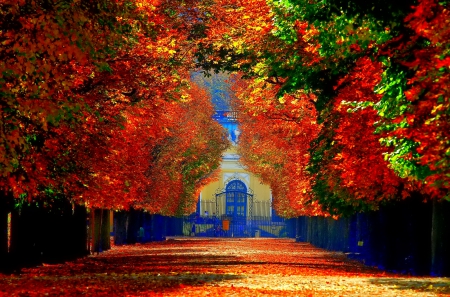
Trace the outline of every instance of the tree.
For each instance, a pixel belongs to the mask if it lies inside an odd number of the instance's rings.
[[[292,217],[302,215],[325,215],[318,203],[314,199],[312,188],[313,177],[306,169],[310,156],[309,151],[311,141],[316,138],[321,126],[317,124],[313,104],[315,97],[299,92],[292,95],[285,95],[276,102],[272,97],[278,92],[277,88],[263,81],[255,81],[250,85],[240,80],[240,87],[236,91],[237,100],[235,104],[239,114],[239,121],[241,133],[239,144],[239,152],[242,157],[241,162],[251,171],[259,175],[264,183],[270,185],[274,199],[273,204],[278,214],[287,217]]]
[[[329,103],[328,114],[324,121],[322,130],[318,138],[314,140],[314,159],[310,170],[315,173],[316,179],[314,185],[317,199],[322,206],[333,214],[352,214],[356,212],[377,209],[381,203],[401,197],[409,196],[405,188],[405,183],[390,169],[384,156],[391,151],[379,143],[380,136],[375,133],[375,123],[378,119],[377,112],[373,108],[380,100],[381,96],[373,92],[374,87],[381,81],[382,67],[381,63],[373,61],[367,58],[362,58],[357,61],[354,69],[340,81],[336,88],[339,94]]]
[[[197,53],[199,64],[208,69],[225,69],[243,72],[243,78],[252,78],[249,88],[255,88],[253,81],[273,85],[276,91],[265,97],[265,104],[262,108],[257,99],[243,105],[255,104],[254,120],[248,133],[258,135],[269,123],[261,116],[271,104],[276,105],[287,96],[296,96],[300,91],[309,102],[312,94],[316,96],[312,102],[318,122],[323,124],[319,136],[313,140],[310,162],[302,166],[314,175],[314,198],[325,210],[335,214],[350,213],[361,210],[376,209],[381,202],[409,196],[408,191],[419,191],[431,197],[443,198],[448,196],[448,159],[446,153],[448,149],[447,109],[448,49],[448,2],[422,1],[413,6],[408,2],[389,3],[385,1],[353,2],[270,1],[257,3],[221,1],[217,2],[215,28]],[[221,25],[226,11],[233,11],[238,20],[229,21],[238,27]],[[267,160],[263,152],[254,151],[247,158],[255,162],[260,158]],[[269,175],[273,177],[280,173],[274,170]],[[261,24],[258,33],[254,21]],[[217,40],[218,30],[222,38]],[[278,123],[278,117],[270,125]],[[261,8],[256,11],[254,4]]]
[[[2,57],[0,83],[2,102],[2,144],[1,148],[2,176],[0,184],[5,191],[12,190],[14,196],[30,201],[63,197],[95,207],[113,207],[126,208],[142,200],[148,189],[148,170],[152,165],[147,160],[150,153],[168,136],[181,137],[170,130],[179,125],[177,116],[186,113],[185,103],[193,98],[189,91],[189,79],[193,61],[194,40],[192,34],[196,33],[200,12],[194,9],[196,1],[187,1],[180,5],[167,1],[104,1],[94,3],[63,1],[5,1],[0,7],[2,17],[1,53]],[[218,127],[213,125],[216,132],[206,136],[209,145],[213,145]],[[218,155],[208,155],[206,163],[217,162]],[[179,148],[168,146],[168,155]],[[212,169],[200,171],[207,176]]]

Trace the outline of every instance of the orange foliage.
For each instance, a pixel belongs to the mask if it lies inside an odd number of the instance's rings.
[[[26,194],[28,201],[46,198],[47,193],[62,192],[67,198],[96,207],[119,208],[139,206],[155,212],[168,208],[167,214],[187,211],[195,201],[195,194],[217,165],[225,143],[221,138],[221,128],[211,119],[212,109],[205,94],[195,89],[190,90],[190,70],[193,64],[194,41],[189,38],[197,19],[191,8],[195,1],[185,1],[183,5],[168,1],[105,1],[97,2],[75,2],[70,5],[63,1],[3,1],[0,5],[1,24],[0,39],[2,46],[0,53],[0,93],[2,97],[0,151],[1,174],[0,187],[6,191],[11,190],[16,197]],[[183,155],[189,148],[193,156],[209,151],[199,164]],[[192,166],[189,172],[183,173],[182,166]],[[158,191],[163,192],[150,199],[145,198]],[[183,17],[192,19],[187,23]],[[155,170],[158,164],[165,165]],[[163,147],[164,159],[160,154]]]
[[[267,83],[254,81],[252,84],[240,82],[240,86],[236,91],[236,96],[240,99],[236,104],[240,115],[239,120],[241,132],[239,147],[239,151],[242,156],[242,163],[251,171],[259,175],[264,182],[270,185],[274,197],[273,205],[278,214],[287,217],[293,217],[301,215],[323,215],[320,205],[315,202],[311,187],[313,180],[306,168],[310,158],[309,151],[311,142],[318,134],[320,127],[316,122],[316,114],[313,106],[314,96],[299,92],[293,95],[285,95],[276,101],[277,86],[268,85]]]
[[[322,162],[324,171],[330,191],[338,193],[345,192],[339,196],[347,199],[350,204],[354,200],[362,200],[377,205],[378,201],[392,199],[398,197],[402,184],[401,180],[389,167],[388,163],[384,158],[384,154],[390,150],[379,143],[380,136],[375,133],[375,123],[378,119],[377,113],[371,106],[379,101],[382,95],[373,94],[373,89],[380,82],[382,70],[381,63],[372,61],[367,58],[362,58],[357,61],[353,70],[338,83],[338,94],[334,100],[333,109],[324,124],[333,127],[332,147],[325,155]]]

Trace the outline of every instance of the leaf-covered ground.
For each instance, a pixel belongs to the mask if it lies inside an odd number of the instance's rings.
[[[74,261],[56,265],[46,265],[34,268],[24,269],[20,275],[0,275],[0,296],[192,296],[436,296],[450,295],[450,278],[417,277],[389,274],[347,259],[342,253],[327,252],[304,243],[297,243],[289,239],[219,239],[175,238],[162,242],[114,247],[109,251]]]

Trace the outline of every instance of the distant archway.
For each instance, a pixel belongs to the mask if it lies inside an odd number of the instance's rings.
[[[249,188],[244,175],[236,173],[227,178],[222,189],[217,189],[215,194],[216,214],[221,217],[228,217],[233,218],[236,220],[241,220],[245,221],[252,218],[253,202],[254,195],[252,189]]]
[[[227,184],[225,189],[226,203],[226,215],[232,217],[247,217],[247,187],[242,181],[238,180],[232,180]]]

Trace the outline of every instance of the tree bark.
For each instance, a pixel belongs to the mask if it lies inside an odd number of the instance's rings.
[[[108,250],[111,248],[110,239],[110,210],[105,209],[101,209],[101,217],[102,215],[101,222],[101,250],[104,251]]]
[[[73,254],[75,257],[84,256],[88,254],[87,241],[88,241],[87,226],[86,227],[87,219],[87,211],[85,206],[79,205],[75,205],[73,214],[71,218],[71,226],[72,224],[71,233],[72,233],[71,240],[71,245],[73,250]]]
[[[137,241],[137,236],[139,229],[139,218],[140,212],[130,207],[128,219],[127,236],[127,243],[130,244],[135,244]]]
[[[301,241],[301,237],[300,233],[301,235],[300,226],[300,217],[296,217],[295,220],[295,240],[296,242],[300,242]]]
[[[101,209],[100,209],[94,208],[96,209],[91,209],[91,217],[90,222],[91,236],[92,242],[91,244],[93,253],[96,252],[98,253],[102,251],[101,248],[101,226],[102,222]]]
[[[115,229],[114,238],[114,244],[117,245],[122,245],[127,243],[127,226],[128,212],[124,211],[114,212],[114,231]]]
[[[5,259],[8,252],[8,215],[9,211],[5,199],[1,194],[0,199],[0,260],[1,260]]]
[[[437,276],[450,276],[450,256],[449,252],[450,248],[450,202],[446,201],[439,201],[433,200],[432,228],[431,237],[431,274]]]
[[[10,261],[10,257],[8,251],[8,214],[10,211],[8,202],[6,201],[7,197],[0,195],[0,272],[10,272],[11,265]]]

